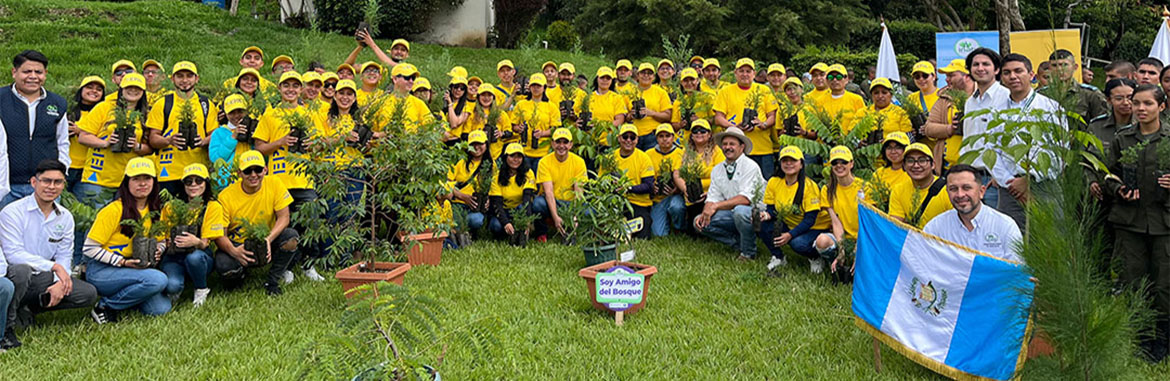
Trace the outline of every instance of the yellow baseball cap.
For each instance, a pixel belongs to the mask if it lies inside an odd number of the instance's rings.
[[[264,167],[265,163],[263,155],[259,151],[253,150],[248,150],[240,155],[238,168],[242,171],[255,166]]]
[[[653,72],[656,70],[654,65],[645,62],[640,64],[639,63],[638,70],[636,71],[640,72],[645,71],[649,71]]]
[[[307,83],[315,81],[321,82],[323,85],[323,81],[320,74],[314,71],[307,71],[301,76],[303,83]]]
[[[454,77],[453,77],[449,83],[449,85],[466,85],[468,84],[468,80],[464,77],[458,76]]]
[[[357,72],[357,70],[351,65],[347,63],[342,63],[344,64],[339,65],[336,71],[339,72],[343,70],[343,69],[347,69],[351,71],[352,72]]]
[[[671,124],[667,123],[660,123],[655,129],[655,136],[656,136],[660,133],[661,133],[665,132],[671,134],[672,136],[675,132]]]
[[[892,84],[889,79],[882,77],[878,77],[880,78],[876,78],[872,81],[869,89],[871,91],[876,87],[880,86],[890,90],[894,89],[893,88]]]
[[[299,83],[303,83],[302,76],[294,70],[290,70],[282,74],[278,82],[278,83],[283,83],[289,80],[295,80]]]
[[[523,153],[523,147],[520,143],[514,142],[508,145],[505,150],[505,155],[511,155],[519,153]]]
[[[812,66],[809,70],[810,75],[813,71],[818,71],[826,72],[829,70],[829,66],[823,62],[818,62]]]
[[[140,89],[145,90],[145,78],[141,74],[135,73],[131,73],[124,76],[121,82],[121,88],[136,87]]]
[[[702,68],[706,68],[710,66],[714,66],[721,69],[721,66],[719,60],[715,58],[708,58],[704,60]]]
[[[78,87],[81,88],[86,86],[91,83],[98,83],[103,86],[103,90],[106,86],[106,83],[101,77],[97,76],[88,76],[83,79]]]
[[[456,66],[449,70],[450,71],[446,74],[451,77],[464,77],[464,78],[468,77],[468,71],[464,67],[460,66]]]
[[[250,46],[246,48],[245,48],[241,54],[241,58],[249,52],[256,52],[260,54],[263,58],[264,52],[257,46]]]
[[[391,50],[394,46],[400,45],[404,46],[407,50],[408,52],[410,49],[410,45],[408,41],[400,38],[398,39],[393,40],[390,46]]]
[[[946,74],[952,73],[957,71],[966,74],[970,74],[966,66],[964,59],[954,59],[946,66],[937,70],[940,72]]]
[[[198,75],[197,67],[193,62],[187,61],[181,61],[173,65],[172,71],[172,75],[179,72],[184,70],[192,72],[192,74]]]
[[[506,59],[499,61],[497,64],[497,71],[498,71],[506,67],[509,68],[515,69],[515,67],[511,60],[507,59]]]
[[[769,73],[778,72],[782,74],[786,73],[786,69],[784,65],[778,63],[774,63],[774,64],[769,65],[767,69],[767,73]]]
[[[162,64],[157,61],[153,59],[146,59],[142,65],[143,70],[150,66],[156,66],[162,69]]]
[[[782,86],[782,89],[786,89],[789,87],[787,86],[795,85],[795,86],[803,88],[803,84],[800,80],[799,78],[794,76],[795,77],[788,77],[785,81]]]
[[[935,73],[935,67],[928,61],[920,61],[915,63],[912,70],[912,74],[917,73],[922,73],[930,75]]]
[[[551,66],[555,69],[558,69],[557,65],[555,62],[551,61],[545,61],[547,62],[543,63],[540,69],[543,71],[543,69],[549,66]]]
[[[558,70],[558,72],[562,72],[567,71],[571,73],[571,74],[575,74],[575,66],[571,63],[567,62],[563,62],[565,63],[560,64]]]
[[[891,141],[897,142],[905,146],[910,145],[910,140],[908,136],[905,132],[889,132],[885,137],[883,141],[883,146],[887,143]]]
[[[290,56],[284,55],[280,55],[273,59],[273,60],[271,64],[271,68],[274,69],[277,64],[281,62],[287,62],[295,66],[295,64],[293,60]]]
[[[711,129],[710,123],[705,119],[699,118],[701,119],[697,119],[691,123],[691,129],[699,128],[700,127],[710,131]]]
[[[432,90],[431,86],[429,82],[426,78],[420,77],[413,82],[413,85],[411,91],[417,91],[421,89]]]
[[[543,86],[547,85],[547,79],[543,73],[533,73],[529,78],[528,85],[539,85]]]
[[[694,61],[699,60],[697,61],[703,62],[704,60],[704,58],[700,56],[696,55],[694,56],[692,56],[688,62],[689,63],[694,63]]]
[[[380,64],[376,62],[372,61],[368,61],[360,65],[360,72],[364,73],[369,67],[377,67],[377,68],[380,73],[383,69],[383,66]],[[401,65],[396,65],[396,67],[397,67]]]
[[[247,106],[247,102],[243,95],[239,94],[233,94],[224,99],[224,109],[226,113],[229,113],[236,110],[245,109]]]
[[[152,177],[157,177],[157,174],[153,160],[147,157],[136,157],[129,160],[126,165],[124,172],[124,177],[133,177],[141,175],[148,175]]]
[[[254,76],[258,79],[261,78],[261,77],[259,73],[256,69],[250,68],[243,68],[236,77],[237,81],[245,75],[250,74]]]
[[[407,63],[400,63],[395,65],[391,72],[392,76],[410,76],[414,75],[419,74],[418,68],[411,64]]]
[[[210,177],[207,167],[202,164],[195,163],[189,165],[184,168],[184,172],[182,178],[185,178],[191,176],[197,176],[205,179]]]
[[[352,91],[357,92],[357,87],[354,81],[350,79],[341,79],[336,85],[336,90],[339,91],[343,89],[349,89]]]
[[[126,66],[137,71],[137,69],[134,64],[134,63],[126,59],[122,59],[115,62],[111,67],[111,76],[119,67]]]
[[[908,156],[910,152],[916,151],[920,152],[933,159],[933,153],[929,147],[922,143],[911,143],[905,150],[905,154]]]
[[[780,151],[779,156],[781,158],[790,158],[798,160],[803,160],[804,156],[802,150],[796,146],[790,145],[785,147]]]
[[[596,73],[596,77],[601,78],[599,77],[607,76],[612,78],[616,76],[614,70],[608,67],[604,66],[603,66],[599,68],[598,68]]]
[[[340,79],[338,75],[334,72],[327,72],[323,74],[321,74],[322,81],[324,82],[328,82],[331,80],[335,81],[339,81]]]
[[[561,127],[563,128],[558,128],[553,132],[552,137],[552,141],[556,141],[560,139],[565,139],[571,142],[573,141],[572,133],[569,129]]]
[[[615,69],[618,69],[625,67],[624,68],[632,70],[633,68],[632,62],[626,59],[622,59],[616,62]]]
[[[486,133],[482,130],[476,130],[471,132],[468,136],[468,140],[469,144],[474,144],[478,143],[482,144],[487,142],[487,138]]]
[[[477,82],[481,84],[483,83],[483,81],[480,77],[476,76],[469,76],[467,80],[468,84],[470,84],[472,82]]]
[[[633,133],[637,136],[637,127],[632,124],[626,123],[628,124],[623,124],[620,128],[618,136],[624,135],[626,133]]]
[[[844,65],[840,64],[834,64],[829,66],[827,72],[826,70],[826,74],[834,73],[835,72],[839,74],[845,75],[849,74],[847,69]]]
[[[657,63],[656,67],[660,68],[665,65],[670,66],[673,68],[674,64],[668,59],[662,59]]]
[[[754,60],[753,60],[749,58],[741,58],[736,62],[735,69],[737,69],[743,66],[748,66],[752,68],[753,70],[756,68]]]
[[[830,152],[830,158],[829,162],[831,163],[836,160],[844,160],[849,162],[853,162],[853,155],[851,151],[848,147],[839,145],[832,148]]]
[[[692,68],[688,67],[688,68],[683,69],[680,74],[680,79],[685,79],[689,78],[696,79],[698,78],[698,74],[696,70]]]

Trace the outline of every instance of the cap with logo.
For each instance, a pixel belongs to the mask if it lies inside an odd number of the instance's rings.
[[[137,71],[137,69],[134,64],[134,63],[126,59],[122,59],[115,62],[111,67],[111,76],[115,72],[121,67],[126,66],[133,70]]]
[[[930,75],[935,73],[935,67],[928,61],[920,61],[915,63],[912,69],[912,74],[921,73]]]
[[[814,72],[815,71],[828,72],[829,68],[829,67],[826,63],[822,62],[819,62],[815,64],[808,70],[810,74]]]
[[[955,72],[961,72],[965,74],[969,74],[966,64],[964,59],[954,59],[947,66],[938,69],[938,71],[945,74],[949,74]]]
[[[417,91],[421,89],[432,90],[431,86],[429,82],[426,78],[420,77],[414,81],[411,91]]]
[[[295,71],[290,70],[282,74],[278,82],[279,83],[283,83],[287,81],[294,80],[299,83],[303,83],[302,76]]]
[[[880,77],[874,79],[871,83],[870,88],[871,92],[875,87],[884,87],[889,90],[892,90],[893,88],[892,84],[889,79],[884,77]]]
[[[407,63],[401,63],[396,65],[391,71],[391,75],[395,77],[400,76],[411,76],[419,74],[418,69],[414,65]]]
[[[507,68],[515,69],[515,67],[511,60],[507,59],[506,59],[499,61],[497,64],[497,71],[498,71],[506,67]]]
[[[198,71],[196,66],[193,62],[187,61],[178,61],[172,68],[172,75],[177,73],[181,71],[189,71],[193,74],[198,75]]]
[[[908,156],[911,152],[920,152],[933,159],[933,153],[929,147],[922,143],[911,143],[905,150],[905,154]]]
[[[202,164],[198,163],[194,163],[189,165],[184,168],[183,178],[191,176],[197,176],[205,179],[210,177],[207,167]]]
[[[482,130],[476,130],[471,132],[468,136],[468,140],[469,144],[474,144],[479,143],[481,144],[486,143],[487,139],[486,133]]]
[[[125,177],[133,177],[143,175],[148,175],[152,177],[157,177],[157,174],[153,160],[147,157],[136,157],[129,160],[126,165],[124,172]]]
[[[131,73],[124,76],[121,82],[120,87],[124,89],[130,87],[136,87],[140,89],[145,90],[145,78],[141,74],[135,73]]]
[[[737,69],[744,66],[748,66],[754,70],[756,68],[754,60],[753,60],[749,58],[742,58],[736,61],[735,69]]]
[[[565,139],[571,142],[573,141],[572,133],[569,129],[565,128],[558,128],[553,132],[552,136],[553,142],[561,139]]]
[[[843,160],[849,162],[853,162],[853,155],[851,151],[848,147],[839,145],[832,148],[830,152],[830,163],[836,160]]]
[[[804,156],[802,150],[796,146],[791,145],[785,147],[781,150],[779,154],[779,158],[789,158],[797,160],[803,160]]]
[[[238,168],[242,171],[255,166],[264,167],[265,165],[265,161],[263,155],[259,151],[253,150],[249,150],[240,155]]]
[[[224,110],[227,114],[237,110],[247,109],[247,102],[243,95],[239,94],[233,94],[224,99]]]

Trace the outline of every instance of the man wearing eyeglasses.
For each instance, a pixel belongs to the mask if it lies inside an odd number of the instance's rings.
[[[123,58],[111,65],[111,79],[115,85],[120,85],[122,78],[129,74],[135,73],[137,70],[132,62]],[[104,100],[112,100],[117,99],[118,95],[117,90],[105,96]]]
[[[266,168],[263,155],[259,151],[251,150],[239,155],[239,180],[222,191],[218,196],[229,224],[226,235],[215,239],[218,250],[214,259],[216,272],[226,280],[238,284],[245,277],[245,268],[257,266],[261,263],[271,263],[264,286],[269,295],[278,295],[282,293],[280,282],[294,258],[297,249],[299,234],[290,225],[290,207],[294,200],[286,187],[278,180],[266,178]],[[253,224],[264,224],[271,228],[265,240],[267,256],[259,259],[257,254],[245,249],[243,244],[245,239],[241,227],[243,220]]]
[[[26,50],[14,56],[12,74],[13,84],[0,88],[0,128],[4,133],[0,133],[0,208],[16,200],[32,194],[34,189],[27,182],[33,175],[37,163],[47,159],[56,159],[68,166],[70,162],[69,121],[66,117],[68,109],[66,99],[43,88],[47,75],[48,59],[41,53],[34,50]]]
[[[394,88],[390,98],[382,108],[383,120],[390,121],[398,108],[405,107],[405,116],[404,127],[410,132],[421,125],[434,121],[434,117],[426,103],[418,97],[410,96],[415,82],[421,76],[418,70],[414,65],[407,63],[400,63],[390,70]],[[375,133],[374,138],[380,138],[386,136],[386,131],[380,128]]]
[[[894,218],[920,228],[936,216],[948,210],[953,209],[946,188],[946,181],[933,174],[933,154],[929,147],[922,143],[913,143],[906,148],[903,164],[904,171],[909,175],[911,182],[897,184],[890,190],[889,215]]]
[[[163,87],[163,82],[166,77],[161,65],[158,61],[151,59],[147,59],[142,66],[142,74],[145,79],[148,104],[152,104],[160,98],[171,91]]]
[[[13,332],[13,327],[19,322],[30,323],[33,315],[44,311],[74,308],[89,308],[97,301],[97,293],[95,287],[79,279],[73,279],[70,272],[73,252],[74,223],[72,214],[55,201],[65,188],[65,178],[66,166],[54,159],[40,161],[29,181],[34,190],[33,194],[13,202],[0,211],[0,245],[4,257],[0,262],[0,274],[6,277],[13,285],[12,299],[7,308],[6,321],[0,321],[0,327],[5,327],[4,336],[0,341],[0,349],[9,349],[22,345]],[[3,265],[6,261],[7,270]]]
[[[848,134],[852,129],[856,119],[866,107],[865,103],[862,97],[856,94],[846,91],[845,87],[847,82],[847,69],[842,64],[834,64],[828,67],[826,78],[828,83],[829,93],[817,101],[817,105],[825,110],[829,116],[838,119],[843,134]]]

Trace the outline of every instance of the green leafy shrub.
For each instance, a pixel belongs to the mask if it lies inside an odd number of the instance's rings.
[[[839,63],[859,73],[864,74],[864,68],[875,65],[878,58],[878,53],[875,45],[869,48],[876,50],[866,50],[858,51],[835,47],[825,47],[809,46],[801,52],[794,55],[788,62],[788,67],[792,68],[799,73],[805,71],[817,62],[824,62],[830,64]],[[897,55],[896,59],[900,69],[907,73],[920,58],[911,54],[902,53]]]
[[[378,0],[378,16],[377,30],[371,30],[375,38],[385,38],[417,35],[426,31],[433,17],[441,11],[455,8],[462,4],[464,0]],[[322,31],[334,32],[349,35],[353,34],[360,22],[367,19],[363,1],[316,0],[314,4],[317,10],[317,21]]]
[[[547,31],[547,39],[549,43],[549,47],[553,49],[564,50],[570,50],[579,42],[579,36],[568,22],[562,20],[558,20],[550,24]]]
[[[545,6],[548,0],[493,0],[493,7],[496,12],[495,23],[489,35],[489,46],[499,48],[515,48],[520,40],[531,27],[536,17]]]

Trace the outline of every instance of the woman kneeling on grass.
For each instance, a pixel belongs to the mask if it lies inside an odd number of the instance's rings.
[[[160,270],[148,268],[137,259],[131,259],[133,229],[121,222],[140,220],[143,215],[160,211],[159,190],[154,163],[150,158],[140,157],[132,159],[127,163],[122,182],[118,189],[116,199],[99,211],[87,236],[83,252],[87,261],[87,281],[95,287],[101,297],[90,314],[98,324],[118,321],[118,312],[136,307],[144,314],[154,316],[165,314],[171,309],[171,301],[162,294],[167,282],[167,276]],[[160,242],[155,250],[155,261],[160,258],[165,245]],[[148,231],[151,224],[157,222],[147,218],[144,228]]]
[[[527,165],[523,147],[518,143],[510,143],[505,150],[505,163],[497,174],[497,178],[493,181],[489,194],[489,201],[494,210],[494,215],[489,224],[489,228],[496,237],[510,236],[516,233],[516,229],[527,229],[527,227],[521,227],[513,226],[512,219],[516,213],[531,213],[530,206],[536,190],[535,183],[535,177]]]
[[[821,209],[820,192],[815,182],[804,175],[804,154],[797,146],[787,146],[780,151],[780,169],[768,182],[763,198],[768,210],[761,214],[762,225],[759,235],[771,252],[772,258],[767,266],[770,271],[787,265],[787,261],[782,251],[784,245],[790,246],[796,253],[809,258],[811,272],[818,275],[823,270],[824,260],[816,251],[813,246],[815,239],[830,227],[830,218]],[[781,223],[780,234],[774,234],[773,223]]]
[[[184,254],[169,254],[163,258],[160,267],[167,276],[166,295],[173,301],[179,297],[184,287],[185,275],[189,275],[195,289],[193,303],[197,308],[204,303],[210,291],[207,284],[207,278],[213,268],[213,258],[206,252],[212,240],[224,236],[224,228],[227,222],[222,206],[215,198],[209,178],[209,171],[204,165],[196,163],[187,166],[184,170],[183,182],[185,193],[178,198],[190,203],[197,197],[202,203],[197,222],[199,236],[184,231],[182,235],[170,237],[175,250],[182,252],[191,251]],[[168,208],[164,208],[161,219],[166,222],[173,212]],[[186,224],[180,220],[179,224]]]
[[[466,157],[458,162],[448,173],[448,181],[452,189],[451,197],[454,207],[463,209],[466,213],[468,233],[480,229],[484,225],[485,215],[479,211],[491,209],[482,208],[477,202],[473,194],[484,191],[475,189],[475,180],[480,173],[490,171],[494,163],[487,155],[486,134],[481,130],[475,130],[468,135],[469,147]]]
[[[814,244],[817,251],[824,260],[832,260],[830,270],[835,273],[843,268],[838,268],[838,262],[842,259],[842,255],[834,255],[839,251],[840,243],[845,239],[856,240],[859,228],[858,206],[859,202],[865,202],[867,186],[864,180],[854,177],[852,171],[854,164],[852,152],[846,146],[836,146],[830,151],[831,177],[821,191],[822,200],[822,209],[826,211],[831,220],[831,231],[820,234]],[[850,274],[854,270],[849,268]]]

